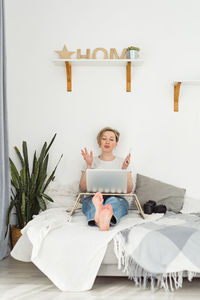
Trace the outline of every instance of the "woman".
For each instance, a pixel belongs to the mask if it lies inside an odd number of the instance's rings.
[[[80,187],[82,191],[86,191],[86,170],[91,168],[108,169],[121,169],[128,170],[127,183],[127,193],[131,193],[133,186],[133,182],[131,173],[128,168],[130,163],[131,154],[128,154],[124,161],[121,157],[114,157],[113,151],[116,147],[119,140],[119,135],[120,135],[118,131],[109,127],[105,127],[99,132],[97,136],[97,141],[101,150],[101,154],[97,157],[93,157],[92,150],[89,154],[86,148],[82,149],[81,152],[86,164],[84,169],[82,171],[82,175],[80,181]],[[100,230],[105,231],[110,229],[110,225],[116,225],[119,221],[122,216],[128,214],[128,210],[129,206],[128,201],[122,197],[116,196],[107,196],[103,198],[102,194],[98,191],[93,197],[91,196],[83,199],[82,208],[83,213],[86,215],[88,221],[88,225],[95,225],[99,226]]]

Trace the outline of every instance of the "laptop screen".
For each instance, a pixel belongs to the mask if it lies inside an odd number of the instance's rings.
[[[97,191],[104,193],[127,193],[127,170],[117,169],[87,169],[86,174],[86,181],[87,191],[90,192],[99,192]]]

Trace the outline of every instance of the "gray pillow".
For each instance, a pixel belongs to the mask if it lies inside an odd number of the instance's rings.
[[[153,200],[158,204],[156,205],[164,204],[167,208],[167,210],[175,212],[179,212],[182,208],[184,200],[184,196],[186,191],[186,189],[180,188],[160,181],[149,177],[138,174],[137,175],[136,188],[135,192],[137,196],[142,207],[149,200]]]

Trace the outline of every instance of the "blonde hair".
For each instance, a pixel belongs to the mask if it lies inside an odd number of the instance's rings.
[[[101,129],[97,136],[97,141],[100,147],[102,135],[107,131],[110,131],[114,133],[115,134],[116,142],[120,141],[119,140],[119,138],[120,134],[118,130],[117,132],[117,130],[110,127],[106,127],[102,129]]]

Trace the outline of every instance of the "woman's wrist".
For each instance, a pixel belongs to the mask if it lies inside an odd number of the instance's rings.
[[[91,165],[87,165],[87,169],[91,169]]]

